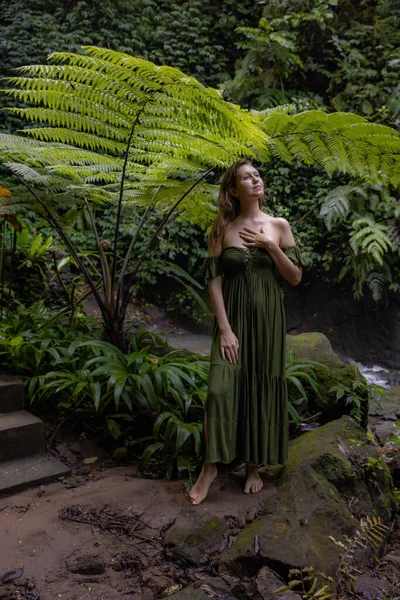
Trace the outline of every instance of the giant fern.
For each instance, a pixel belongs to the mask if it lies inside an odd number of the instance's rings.
[[[339,114],[327,115],[316,110],[290,116],[285,109],[258,113],[245,111],[238,106],[224,101],[218,91],[204,86],[196,80],[171,67],[162,66],[108,49],[85,46],[83,54],[59,53],[51,54],[49,64],[22,67],[18,76],[7,79],[10,86],[5,93],[28,105],[5,109],[34,124],[20,135],[0,134],[0,158],[25,187],[12,189],[12,196],[1,198],[1,210],[8,213],[28,206],[27,190],[36,209],[41,211],[60,234],[86,278],[99,305],[111,338],[115,328],[122,329],[132,280],[143,261],[144,255],[138,260],[132,276],[124,283],[124,273],[117,275],[117,253],[120,216],[126,204],[164,207],[164,213],[160,226],[164,226],[173,210],[180,206],[188,220],[199,220],[206,228],[215,213],[212,198],[216,188],[202,180],[214,168],[223,168],[241,156],[267,161],[278,157],[290,162],[295,158],[307,164],[318,164],[330,171],[339,170],[371,180],[383,181],[398,185],[400,181],[400,136],[389,128],[370,124],[357,115]],[[57,203],[74,205],[78,202],[86,205],[90,215],[92,202],[116,202],[117,211],[112,264],[108,265],[92,218],[103,278],[104,299],[100,294],[56,216]],[[382,235],[377,248],[364,239],[362,244],[376,257],[380,256],[384,243]],[[144,253],[157,234],[153,235]]]
[[[275,156],[291,161],[296,158],[307,164],[319,164],[330,170],[340,170],[372,180],[390,181],[395,185],[399,184],[400,136],[390,128],[374,125],[355,115],[336,113],[330,116],[318,111],[309,111],[290,116],[282,110],[250,113],[222,100],[218,91],[208,88],[176,69],[164,67],[111,50],[87,47],[84,54],[56,53],[50,57],[51,64],[21,67],[21,75],[7,80],[12,87],[6,93],[31,106],[5,109],[35,123],[35,127],[24,130],[24,135],[33,138],[30,142],[20,136],[1,135],[1,159],[14,165],[19,162],[38,170],[44,176],[56,173],[64,179],[63,202],[67,201],[71,192],[74,199],[80,195],[93,201],[116,200],[119,195],[118,185],[123,165],[123,156],[134,124],[140,114],[129,144],[124,191],[126,201],[149,203],[158,186],[169,189],[169,179],[194,180],[204,169],[214,166],[224,167],[240,156],[257,157],[263,160],[273,160]],[[201,200],[195,192],[188,203],[187,215]],[[210,221],[213,216],[206,203],[205,207]],[[167,192],[163,202],[169,202]]]

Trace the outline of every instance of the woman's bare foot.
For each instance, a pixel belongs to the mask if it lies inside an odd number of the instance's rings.
[[[208,493],[209,488],[212,482],[215,478],[217,474],[217,469],[215,463],[204,463],[200,474],[198,479],[196,483],[189,494],[189,497],[193,505],[197,505],[201,503],[206,497]]]
[[[257,493],[261,490],[263,486],[263,482],[259,475],[257,466],[248,464],[246,466],[246,481],[244,489],[244,494],[253,493]]]

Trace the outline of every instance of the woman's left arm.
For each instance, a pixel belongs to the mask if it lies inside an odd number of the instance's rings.
[[[281,248],[287,246],[295,246],[295,241],[289,223],[285,218],[276,219],[276,225],[279,229],[279,242],[267,234],[262,226],[259,233],[245,227],[239,234],[244,242],[244,246],[249,247],[263,247],[267,250],[274,262],[281,276],[293,286],[298,285],[302,277],[302,268],[294,264],[286,255]]]

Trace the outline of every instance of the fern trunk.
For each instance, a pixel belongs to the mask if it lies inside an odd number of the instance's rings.
[[[113,322],[109,325],[104,325],[104,336],[106,341],[116,346],[119,350],[125,354],[127,354],[129,350],[129,346],[128,337],[124,328],[118,327],[117,323]]]

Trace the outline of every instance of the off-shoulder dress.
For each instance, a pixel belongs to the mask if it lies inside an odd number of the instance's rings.
[[[214,324],[207,404],[207,430],[206,461],[228,463],[237,458],[258,464],[284,464],[287,458],[288,446],[288,429],[287,386],[285,378],[285,346],[286,324],[282,290],[279,284],[279,275],[274,263],[267,250],[257,247],[248,249],[243,247],[230,246],[225,248],[221,255],[207,258],[203,267],[203,272],[207,280],[222,275],[222,289],[228,320],[239,342],[239,360],[234,366],[226,360],[222,360],[220,352],[220,333],[217,323]],[[296,245],[281,248],[294,264],[304,267],[304,260]]]

